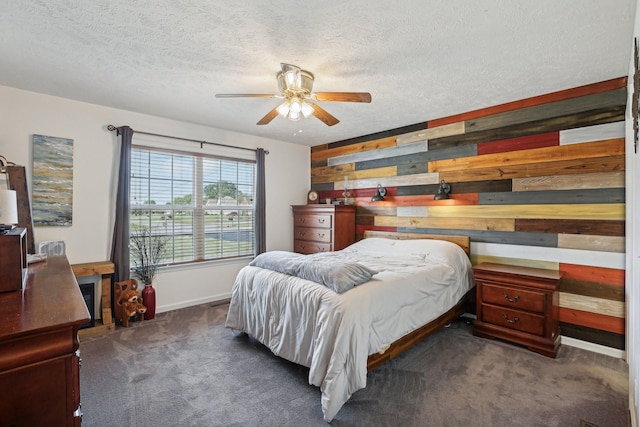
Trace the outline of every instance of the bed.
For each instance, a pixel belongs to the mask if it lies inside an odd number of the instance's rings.
[[[239,272],[234,283],[226,324],[228,328],[250,335],[269,348],[275,355],[309,368],[309,383],[320,387],[322,410],[325,421],[330,422],[355,391],[365,387],[367,371],[394,357],[464,313],[473,283],[468,237],[399,233],[367,232],[364,239],[340,251],[308,255],[277,251],[261,254]]]

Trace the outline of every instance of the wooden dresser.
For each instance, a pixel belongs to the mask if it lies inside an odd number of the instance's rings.
[[[477,317],[473,331],[474,335],[487,338],[497,338],[507,340],[525,346],[531,350],[550,357],[555,358],[560,342],[560,331],[558,319],[558,285],[561,277],[558,271],[487,263],[483,263],[474,267],[477,295]]]
[[[29,266],[24,289],[0,293],[0,402],[0,426],[77,426],[81,425],[79,366],[79,343],[77,337],[79,327],[88,321],[90,316],[66,256],[51,256],[46,260]]]
[[[355,206],[347,205],[309,204],[292,206],[294,219],[294,252],[306,254],[338,250],[342,249],[355,242]]]

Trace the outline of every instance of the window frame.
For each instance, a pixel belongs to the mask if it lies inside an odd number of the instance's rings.
[[[255,246],[255,199],[257,171],[255,159],[209,153],[180,150],[140,144],[132,144],[132,164],[130,176],[129,224],[132,234],[136,221],[134,212],[147,212],[149,227],[152,227],[154,211],[171,212],[171,232],[163,234],[171,239],[170,255],[161,265],[166,266],[196,265],[203,262],[223,261],[254,256]],[[235,204],[207,205],[205,194],[205,183],[210,182],[204,178],[204,165],[207,161],[218,162],[221,176],[224,163],[235,165],[237,172],[241,165],[250,165],[250,182],[241,180],[238,173],[235,180],[219,179],[215,182],[227,181],[235,185],[236,193]],[[133,198],[141,194],[139,189],[134,188],[135,180],[146,182],[146,196],[151,197],[151,189],[154,178],[151,166],[153,153],[169,155],[171,159],[171,177],[166,179],[169,184],[169,199],[171,203],[163,204],[135,203]],[[174,204],[175,198],[187,195],[175,196],[173,184],[178,180],[173,176],[174,171],[173,167],[175,156],[188,157],[192,163],[193,172],[191,179],[191,204]],[[181,235],[190,237],[192,249],[188,259],[181,260],[176,255],[176,236],[180,236],[180,232],[176,231],[175,220],[177,211],[188,211],[191,215],[191,233]],[[207,233],[219,233],[223,235],[225,231],[222,220],[224,212],[237,213],[230,219],[232,227],[236,224],[235,228],[226,232],[236,232],[236,239],[224,246],[225,239],[218,239],[221,249],[212,256],[207,254]],[[134,159],[138,152],[144,152],[149,160],[147,175],[135,176]],[[219,230],[212,232],[211,224],[207,225],[207,212],[219,211]],[[243,221],[244,230],[240,230],[241,221],[234,221],[235,217],[240,218],[240,212],[248,212],[249,222]],[[243,189],[250,188],[249,196],[239,200],[239,195],[248,196],[238,188],[242,186]],[[251,237],[245,238],[241,247],[239,240],[242,232]],[[228,247],[234,244],[238,247],[236,251],[229,251]],[[248,205],[240,202],[250,200]],[[146,202],[153,200],[149,197]]]

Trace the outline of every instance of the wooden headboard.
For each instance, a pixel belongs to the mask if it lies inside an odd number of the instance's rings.
[[[421,239],[429,239],[449,241],[461,247],[469,257],[470,254],[470,236],[447,235],[429,234],[414,233],[392,232],[383,231],[365,230],[364,233],[364,238],[378,237],[398,240]]]

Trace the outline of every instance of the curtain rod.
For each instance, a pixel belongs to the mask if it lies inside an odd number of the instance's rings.
[[[258,150],[249,148],[233,146],[219,143],[209,142],[208,141],[191,139],[180,137],[166,135],[147,132],[132,130],[135,133],[142,134],[146,135],[172,139],[185,141],[199,143],[201,150],[205,144],[235,149],[251,151],[255,152]],[[118,131],[118,128],[115,126],[110,124],[106,126],[109,131]],[[265,150],[265,155],[269,154],[269,150]]]

